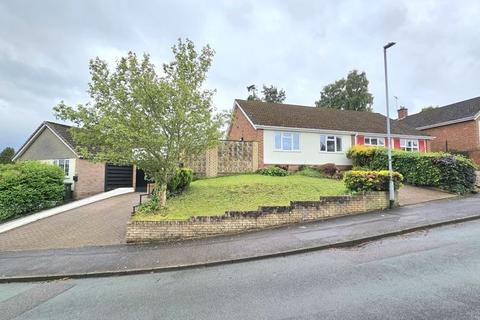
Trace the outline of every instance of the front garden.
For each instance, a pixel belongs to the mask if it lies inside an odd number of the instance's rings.
[[[205,179],[192,182],[187,190],[180,195],[172,197],[167,201],[167,206],[157,214],[139,213],[134,215],[133,219],[146,221],[165,220],[186,220],[193,216],[204,216],[221,215],[230,210],[238,211],[255,210],[260,206],[269,206],[288,205],[291,200],[318,200],[320,196],[346,194],[345,186],[341,180],[323,178],[318,175],[300,172],[300,173],[283,176],[273,176],[257,174],[246,174]]]

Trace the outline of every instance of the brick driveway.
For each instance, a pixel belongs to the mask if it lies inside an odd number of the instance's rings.
[[[119,244],[125,243],[126,225],[133,205],[138,203],[138,193],[130,193],[107,199],[61,213],[0,234],[0,251],[5,251],[39,249],[66,248]]]

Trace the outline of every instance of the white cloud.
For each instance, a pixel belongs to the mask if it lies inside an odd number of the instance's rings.
[[[104,1],[32,1],[20,0],[0,3],[0,149],[8,145],[18,147],[43,120],[52,119],[51,108],[61,99],[74,104],[84,102],[87,98],[85,91],[89,80],[88,61],[97,55],[112,63],[130,50],[140,53],[149,52],[157,67],[171,59],[170,48],[178,37],[189,37],[200,47],[208,43],[217,51],[206,86],[218,89],[214,101],[217,108],[226,109],[231,107],[233,99],[246,97],[246,86],[250,84],[273,84],[285,89],[288,103],[313,105],[323,86],[345,75],[354,68],[366,71],[375,100],[374,111],[383,112],[384,100],[382,46],[386,41],[397,41],[398,45],[389,50],[389,64],[391,92],[412,111],[418,111],[422,105],[438,105],[478,96],[478,86],[480,39],[479,26],[480,4],[476,1],[376,1],[375,5],[357,0],[332,2],[316,1],[188,1]]]

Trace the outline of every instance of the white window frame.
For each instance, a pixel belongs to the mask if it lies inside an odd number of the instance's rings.
[[[276,151],[291,152],[299,152],[300,150],[300,133],[298,132],[291,132],[275,131],[274,134],[274,150]],[[286,148],[284,141],[289,139],[290,141],[290,148]],[[277,137],[279,136],[280,138],[280,148],[278,148],[277,141]],[[294,141],[298,139],[298,143],[295,149],[295,145]]]
[[[322,153],[344,153],[343,149],[344,145],[342,136],[331,135],[321,134],[319,140],[319,151]],[[328,144],[329,140],[331,143],[333,140],[334,144],[334,151],[329,151],[328,148]],[[322,150],[322,138],[324,138],[325,144],[325,150]],[[340,140],[340,150],[338,150],[338,140]]]
[[[400,142],[400,149],[405,151],[418,152],[419,152],[419,140],[417,139],[402,139],[401,137]]]
[[[365,136],[364,140],[364,144],[370,146],[376,146],[385,147],[385,139],[383,137],[371,136]],[[377,142],[377,144],[372,144],[371,141],[373,139],[377,139]],[[378,143],[378,142],[382,142],[380,143]],[[368,143],[367,141],[368,138]]]
[[[65,177],[66,176],[69,176],[70,170],[70,159],[56,159],[53,161],[54,165],[59,166],[64,172]]]

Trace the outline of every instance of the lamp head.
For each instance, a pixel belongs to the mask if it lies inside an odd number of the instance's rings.
[[[390,42],[388,43],[383,47],[385,50],[395,45],[397,43],[395,42]]]

